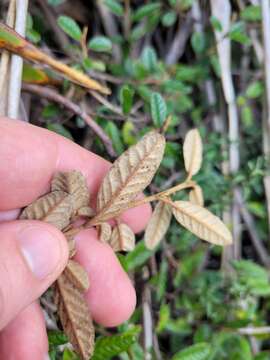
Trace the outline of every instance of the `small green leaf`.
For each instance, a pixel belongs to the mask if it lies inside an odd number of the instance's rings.
[[[157,128],[161,127],[165,120],[167,115],[167,108],[166,103],[163,98],[159,93],[153,93],[151,96],[151,114],[154,124]]]
[[[251,127],[254,121],[253,116],[252,108],[249,106],[243,106],[241,110],[241,114],[242,120],[245,126],[247,127]]]
[[[136,139],[134,135],[135,133],[135,128],[134,124],[130,121],[125,121],[125,122],[122,128],[122,136],[123,140],[126,145],[130,146],[136,143]]]
[[[192,34],[191,41],[192,47],[196,54],[197,53],[202,53],[205,49],[206,44],[205,35],[203,32],[195,32]]]
[[[261,21],[262,17],[261,10],[261,6],[259,5],[249,5],[251,6],[247,6],[241,11],[240,16],[243,20],[250,21]]]
[[[208,359],[209,356],[211,351],[210,345],[202,342],[189,347],[179,352],[173,356],[172,360],[204,360]]]
[[[42,70],[35,68],[30,65],[26,63],[24,63],[23,66],[23,73],[22,78],[23,76],[23,81],[33,83],[40,84],[38,83],[43,83],[47,81],[48,81],[48,75]]]
[[[161,21],[163,26],[168,27],[172,26],[176,21],[177,20],[177,16],[176,12],[172,10],[173,11],[169,11],[165,13],[162,17]]]
[[[60,28],[67,34],[72,38],[75,40],[80,41],[82,34],[81,30],[78,24],[71,18],[63,15],[58,17],[57,22]]]
[[[219,32],[223,31],[222,30],[222,25],[218,18],[214,16],[211,16],[210,21],[214,29],[215,30]]]
[[[89,58],[84,58],[82,64],[85,70],[87,71],[91,70],[95,70],[103,72],[106,71],[106,66],[104,62],[97,60],[92,60]]]
[[[18,36],[11,31],[13,30],[11,30],[0,23],[0,42],[6,43],[10,44],[14,46],[19,46],[24,44],[24,41]]]
[[[154,49],[155,48],[149,47],[151,46],[146,46],[143,51],[141,57],[143,64],[148,71],[150,72],[155,70],[157,66],[157,55]]]
[[[161,3],[157,2],[155,3],[150,3],[142,6],[136,11],[132,17],[132,20],[135,21],[139,21],[146,16],[153,15],[154,12],[160,9],[161,5]]]
[[[234,41],[239,42],[239,43],[248,45],[251,42],[249,38],[246,33],[245,23],[243,22],[238,22],[233,24],[229,32],[229,38]]]
[[[133,251],[128,253],[126,256],[126,260],[128,269],[128,271],[134,270],[139,267],[141,266],[153,255],[154,251],[149,251],[151,250],[146,249],[145,245],[143,241],[140,241],[135,247]]]
[[[63,332],[55,330],[50,330],[48,333],[48,337],[49,345],[52,346],[56,346],[64,344],[68,342],[68,338],[67,337]]]
[[[98,52],[111,52],[112,48],[112,43],[110,39],[104,36],[95,36],[89,41],[88,46],[91,50]]]
[[[127,331],[124,333],[116,335],[98,338],[95,346],[95,350],[93,356],[90,360],[108,360],[119,354],[128,350],[131,346],[133,344],[137,341],[138,335],[140,332],[140,327],[137,326],[132,329]]]
[[[108,134],[112,141],[114,149],[115,149],[118,155],[122,154],[124,150],[124,147],[120,136],[120,132],[117,126],[112,121],[108,121],[105,127],[105,130],[107,134]]]
[[[128,85],[123,85],[120,91],[120,101],[122,108],[124,114],[128,114],[130,112],[133,102],[133,100],[134,90],[129,87]]]
[[[249,98],[257,98],[261,96],[263,92],[263,86],[262,82],[258,81],[254,81],[256,82],[251,83],[248,87],[246,91],[246,96]]]
[[[63,355],[62,360],[80,360],[78,356],[72,351],[68,349],[65,349]]]
[[[41,36],[38,32],[33,29],[27,29],[26,34],[27,39],[31,42],[35,44],[36,44],[40,41],[41,37]]]
[[[114,0],[105,0],[104,3],[109,9],[111,12],[118,16],[123,16],[124,12],[124,8],[123,7],[119,2],[120,1]]]

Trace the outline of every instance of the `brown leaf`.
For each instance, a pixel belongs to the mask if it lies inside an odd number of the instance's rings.
[[[69,223],[72,212],[72,205],[71,196],[65,192],[61,191],[56,191],[43,196],[35,201],[24,209],[19,219],[26,219],[39,220],[44,221],[51,224],[55,226],[61,230],[65,228]]]
[[[183,147],[184,159],[185,168],[187,172],[190,177],[196,174],[200,169],[202,161],[202,155],[203,147],[200,135],[198,130],[196,129],[191,129],[187,134],[185,138]]]
[[[122,251],[131,251],[134,249],[135,245],[135,236],[133,232],[128,225],[124,224],[119,224],[113,229],[111,237],[109,242],[112,248],[115,252]]]
[[[131,147],[120,156],[115,162],[103,180],[97,196],[97,214],[92,223],[97,222],[102,222],[119,214],[127,207],[128,203],[136,198],[138,194],[148,186],[160,164],[163,156],[165,145],[165,140],[164,136],[156,132],[150,132],[145,135],[137,144]]]
[[[94,328],[87,304],[83,292],[78,287],[71,282],[65,270],[59,278],[57,279],[55,287],[55,303],[58,309],[58,313],[64,330],[74,348],[83,360],[88,360],[92,354],[94,349]]]
[[[202,206],[204,205],[204,201],[202,188],[198,185],[195,185],[191,191],[189,193],[189,200],[194,204],[198,204],[196,205]]]
[[[109,241],[111,237],[112,231],[111,227],[109,223],[101,223],[99,227],[99,237],[102,242],[109,242]]]
[[[67,265],[65,269],[65,274],[71,283],[73,283],[80,291],[84,292],[88,290],[89,286],[89,281],[87,272],[84,269],[80,264],[73,260],[69,260]]]
[[[206,209],[200,206],[191,203],[186,201],[177,201],[172,203],[173,213],[177,221],[184,227],[193,233],[200,238],[214,244],[223,246],[231,244],[233,239],[231,233],[221,220]]]
[[[148,249],[152,249],[157,246],[164,236],[165,235],[170,224],[172,213],[171,206],[161,201],[158,203],[146,228],[144,238],[145,244]]]
[[[92,208],[88,206],[84,206],[84,207],[79,208],[76,214],[77,216],[92,217],[94,216],[95,212]]]
[[[60,172],[56,173],[52,181],[51,187],[51,191],[63,191],[67,193],[72,195],[72,201],[74,212],[83,207],[88,207],[90,200],[89,191],[86,180],[85,176],[81,172],[77,170],[66,172]]]

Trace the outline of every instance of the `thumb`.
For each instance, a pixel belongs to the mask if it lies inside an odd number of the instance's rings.
[[[40,296],[56,279],[65,267],[68,257],[68,248],[63,234],[53,226],[39,221],[32,221],[28,220],[24,221],[19,220],[0,224],[0,330],[22,310]]]

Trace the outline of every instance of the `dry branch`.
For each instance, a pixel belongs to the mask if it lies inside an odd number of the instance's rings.
[[[101,92],[105,94],[109,94],[110,90],[89,77],[83,73],[68,66],[56,60],[40,50],[22,37],[17,34],[17,33],[7,26],[3,24],[0,24],[0,48],[6,49],[14,53],[19,55],[27,60],[37,62],[41,64],[47,65],[72,81],[84,87],[89,89],[93,89]]]
[[[59,94],[55,91],[51,89],[36,85],[27,84],[23,84],[22,90],[28,92],[36,94],[49,100],[57,103],[63,106],[82,118],[91,128],[95,133],[99,137],[103,143],[110,156],[115,157],[115,152],[113,148],[112,143],[110,139],[99,125],[83,110],[77,105],[63,96]]]

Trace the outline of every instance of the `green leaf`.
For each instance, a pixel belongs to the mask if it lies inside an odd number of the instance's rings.
[[[154,49],[155,48],[149,47],[151,46],[146,46],[143,51],[141,57],[143,64],[148,71],[150,72],[154,71],[157,67],[157,55]]]
[[[165,120],[167,115],[167,108],[166,103],[163,98],[160,94],[155,92],[151,96],[151,102],[150,100],[151,106],[151,114],[154,124],[157,128],[161,127]]]
[[[128,114],[130,111],[132,107],[133,102],[134,90],[127,85],[125,85],[121,87],[120,92],[120,101],[122,108],[122,110],[124,114]]]
[[[56,123],[51,123],[46,125],[47,129],[57,133],[71,140],[73,140],[73,138],[71,134],[62,124]]]
[[[262,17],[261,10],[261,6],[259,5],[249,5],[251,6],[247,6],[241,11],[240,16],[243,20],[254,22],[252,21],[261,21]]]
[[[44,107],[41,116],[48,119],[53,117],[60,116],[61,112],[59,107],[57,105],[53,104],[49,104]]]
[[[222,25],[218,18],[214,16],[211,16],[210,21],[214,29],[215,30],[219,32],[223,31],[222,30]]]
[[[165,329],[168,322],[170,318],[170,308],[168,304],[163,304],[160,309],[159,314],[159,319],[156,330],[158,332],[156,333],[161,333]]]
[[[123,16],[124,12],[124,8],[123,7],[119,2],[120,1],[114,0],[105,0],[104,3],[109,9],[111,12],[118,16]]]
[[[243,122],[246,127],[251,127],[254,122],[253,114],[252,109],[250,106],[243,106],[241,109],[241,118]]]
[[[27,29],[26,34],[27,39],[31,42],[35,44],[36,44],[41,40],[41,36],[38,32],[33,29]]]
[[[238,22],[233,24],[229,32],[229,38],[234,41],[239,42],[239,43],[248,45],[251,42],[245,31],[246,31],[244,22]]]
[[[262,82],[258,81],[254,81],[256,82],[251,83],[248,87],[246,91],[246,96],[249,98],[257,98],[261,96],[263,92],[263,86]]]
[[[111,52],[112,48],[112,43],[110,39],[104,36],[95,36],[89,41],[88,46],[91,50],[98,52]]]
[[[202,342],[195,345],[189,347],[179,352],[173,356],[172,360],[204,360],[208,359],[209,356],[211,351],[210,345]]]
[[[63,355],[62,360],[80,360],[78,356],[72,351],[68,349],[65,349]]]
[[[176,21],[177,19],[177,13],[175,11],[171,10],[171,11],[166,12],[162,17],[161,21],[163,26],[168,27],[172,26]]]
[[[141,330],[138,326],[132,329],[127,331],[124,333],[116,335],[98,338],[95,346],[95,350],[91,360],[107,360],[128,350],[131,346],[133,344],[137,341],[138,335]]]
[[[24,40],[23,40],[18,36],[11,31],[13,30],[11,30],[0,23],[0,41],[10,44],[16,47],[17,46],[23,46],[24,44]]]
[[[24,62],[23,67],[23,81],[28,82],[39,84],[39,83],[43,83],[47,81],[48,81],[48,75],[42,70],[35,68],[28,64]]]
[[[68,342],[68,338],[67,337],[63,332],[55,330],[50,330],[48,333],[48,337],[49,345],[52,346],[56,346],[64,344]]]
[[[202,32],[195,32],[192,34],[191,41],[192,47],[196,54],[197,53],[202,53],[205,49],[206,45],[205,34]]]
[[[161,5],[161,3],[157,2],[155,3],[150,3],[142,6],[136,11],[132,17],[132,20],[135,21],[139,21],[146,16],[153,15],[154,12],[160,9]]]
[[[128,253],[126,256],[126,259],[129,272],[130,271],[135,269],[141,266],[152,256],[154,252],[147,249],[146,248],[143,241],[140,241],[135,247],[133,251]]]
[[[131,121],[125,121],[125,122],[122,128],[122,137],[125,144],[129,146],[134,145],[136,142],[136,138],[134,135],[136,131],[136,129],[134,125]]]
[[[60,28],[67,34],[72,38],[75,40],[80,41],[82,34],[81,30],[78,24],[71,18],[67,16],[62,15],[58,17],[57,22]]]
[[[115,149],[118,155],[122,154],[124,150],[124,147],[121,139],[120,132],[118,128],[113,121],[108,121],[105,127],[105,130],[107,134],[108,134],[112,141],[114,149]]]
[[[104,62],[97,60],[92,60],[88,58],[84,58],[82,64],[85,70],[87,71],[91,70],[95,70],[103,72],[106,71],[106,66]]]

